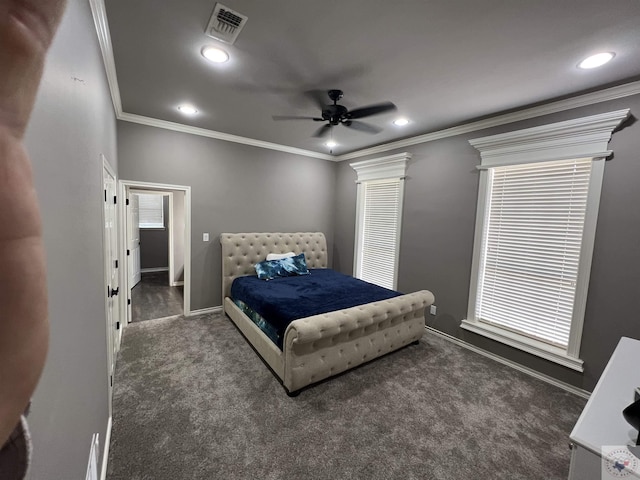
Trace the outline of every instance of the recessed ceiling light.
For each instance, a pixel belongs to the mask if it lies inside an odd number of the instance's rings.
[[[579,63],[578,67],[584,69],[589,69],[598,67],[603,65],[607,63],[615,57],[615,53],[611,52],[603,52],[588,57]]]
[[[229,56],[227,52],[219,48],[211,46],[205,46],[202,50],[202,55],[207,59],[212,62],[217,63],[223,63],[229,60]]]
[[[336,147],[337,145],[337,143],[331,140],[329,141],[327,141],[325,145],[330,148]]]
[[[193,115],[197,113],[198,111],[196,108],[191,105],[185,104],[184,104],[177,107],[180,112],[187,115]]]
[[[409,122],[409,120],[405,118],[399,118],[393,121],[393,123],[394,125],[399,126],[404,126],[408,124]]]

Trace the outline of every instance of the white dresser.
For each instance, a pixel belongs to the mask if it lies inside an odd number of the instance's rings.
[[[635,400],[635,389],[640,386],[640,341],[624,337],[620,341],[571,434],[572,450],[569,480],[606,480],[615,478],[640,479],[640,460],[632,455],[628,459],[625,454],[625,446],[634,446],[639,433],[626,422],[622,414],[623,409]],[[602,461],[603,446],[614,446],[609,455],[626,460],[626,469],[609,463],[603,470]],[[635,450],[637,456],[639,450]]]

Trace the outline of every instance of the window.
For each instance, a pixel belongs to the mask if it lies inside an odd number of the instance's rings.
[[[469,141],[481,152],[480,183],[468,316],[462,323],[463,328],[521,349],[582,372],[582,361],[578,358],[590,271],[596,222],[605,160],[612,152],[606,149],[613,130],[629,113],[625,110]]]
[[[501,167],[489,169],[489,204],[482,241],[480,271],[482,276],[479,283],[476,317],[481,321],[509,328],[550,344],[567,348],[578,274],[592,159],[557,161]]]
[[[357,219],[354,261],[354,277],[391,289],[397,289],[397,277],[404,183],[408,154],[404,153],[378,159],[352,163],[351,167],[355,169],[358,175],[357,200]]]
[[[163,202],[163,195],[159,194],[137,194],[139,201],[139,228],[146,229],[165,229]]]

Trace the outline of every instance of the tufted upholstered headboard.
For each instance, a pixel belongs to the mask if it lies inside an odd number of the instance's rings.
[[[269,253],[284,253],[292,251],[296,254],[304,253],[308,268],[327,268],[327,247],[325,235],[320,232],[304,232],[300,233],[221,233],[220,240],[222,251],[222,300],[230,295],[231,286],[234,279],[240,276],[255,275],[255,264],[265,260]]]

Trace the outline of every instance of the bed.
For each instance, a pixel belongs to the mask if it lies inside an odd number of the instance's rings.
[[[434,297],[431,292],[424,290],[366,304],[309,316],[292,321],[283,334],[282,349],[268,337],[231,298],[231,291],[234,280],[239,277],[256,275],[255,265],[265,260],[269,253],[304,253],[308,269],[327,269],[327,248],[325,236],[320,232],[306,233],[223,233],[220,238],[222,250],[222,294],[224,311],[279,379],[290,396],[296,396],[302,388],[343,372],[412,343],[417,343],[424,333],[424,309],[433,303]]]

